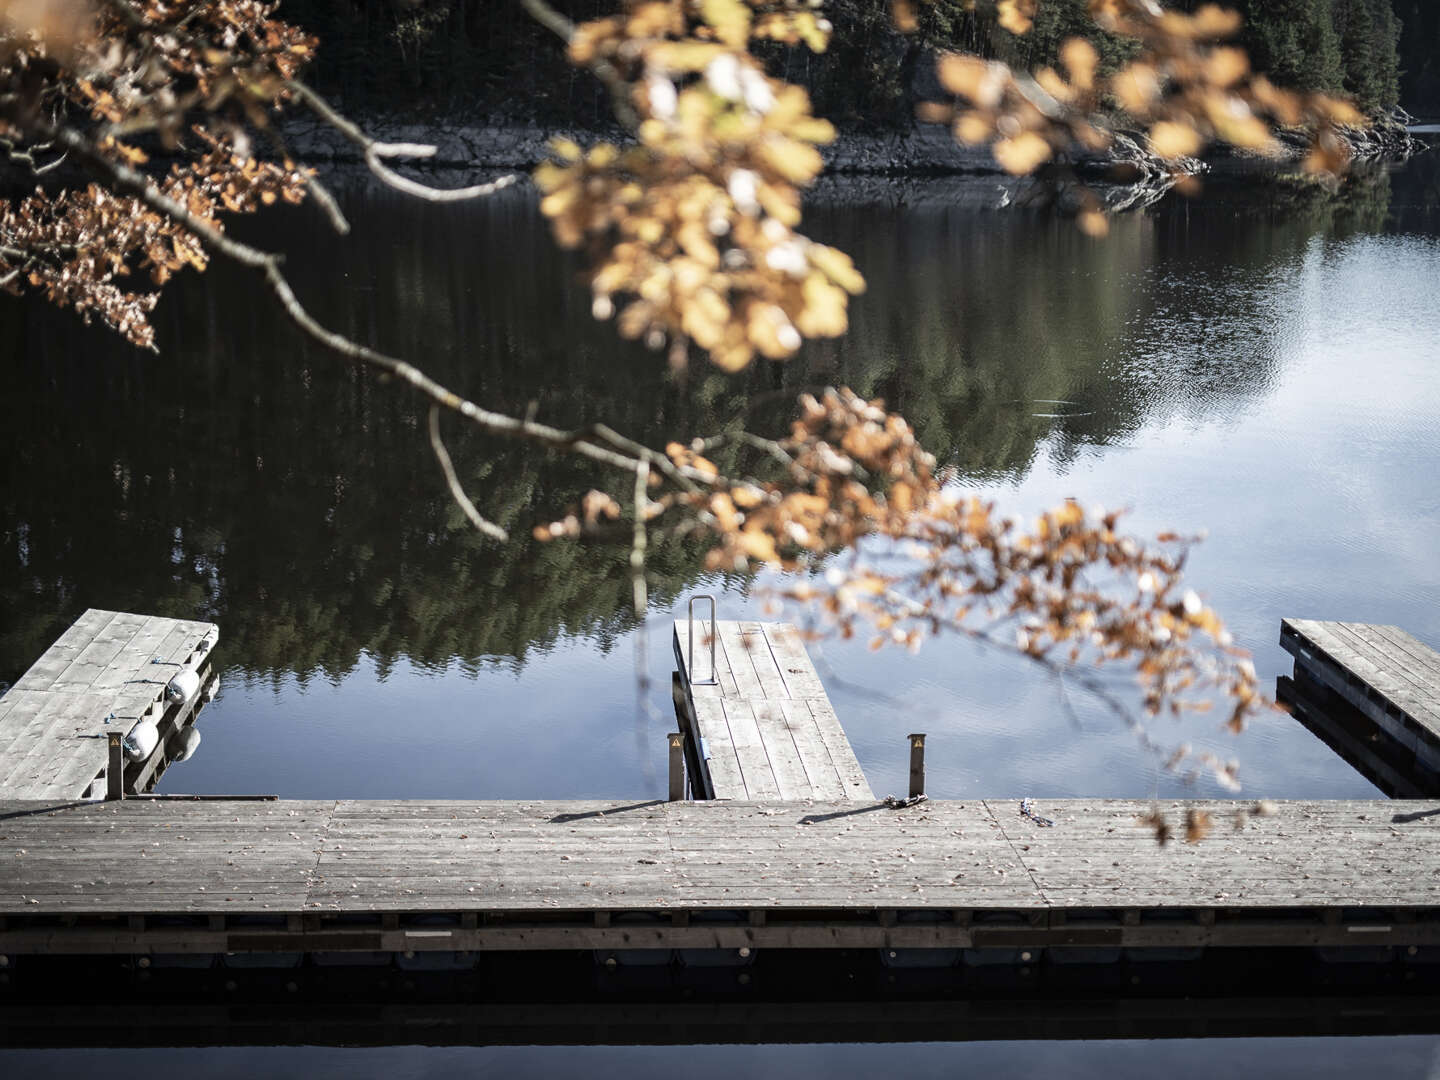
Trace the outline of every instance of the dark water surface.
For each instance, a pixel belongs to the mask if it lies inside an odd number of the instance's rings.
[[[120,1080],[202,1076],[219,1080],[248,1080],[261,1075],[280,1080],[479,1078],[542,1078],[582,1075],[590,1080],[636,1080],[682,1076],[690,1080],[732,1080],[735,1076],[824,1080],[840,1076],[904,1076],[917,1080],[1038,1078],[1088,1080],[1208,1080],[1217,1076],[1291,1077],[1324,1080],[1368,1076],[1429,1080],[1440,1072],[1440,1038],[1402,1036],[1387,1038],[1329,1039],[1325,1038],[1140,1041],[1088,1041],[754,1046],[710,1045],[691,1047],[503,1047],[469,1048],[404,1047],[348,1049],[322,1047],[236,1048],[219,1055],[213,1049],[151,1050],[28,1051],[0,1055],[0,1062],[15,1066],[14,1076],[46,1080],[95,1071]]]
[[[360,339],[411,356],[472,399],[564,424],[602,420],[649,443],[721,429],[750,404],[750,425],[781,431],[797,387],[844,382],[905,412],[929,447],[1007,509],[1028,514],[1066,497],[1132,509],[1133,532],[1209,530],[1190,571],[1270,682],[1290,665],[1276,644],[1281,616],[1395,623],[1440,646],[1440,201],[1434,155],[1358,182],[1339,198],[1223,191],[1118,220],[1104,243],[1046,216],[955,211],[917,187],[812,210],[811,232],[850,251],[870,282],[845,339],[809,345],[795,362],[728,377],[697,367],[683,383],[664,376],[664,361],[592,322],[574,261],[552,249],[527,193],[451,208],[418,207],[359,184],[342,192],[356,235],[338,241],[301,210],[253,226],[261,238],[294,245],[289,271],[317,315]],[[341,366],[304,343],[242,276],[224,269],[183,279],[156,311],[161,355],[137,353],[64,314],[0,298],[8,386],[0,400],[0,678],[11,682],[87,605],[217,620],[224,689],[204,714],[199,752],[165,776],[167,791],[268,792],[288,797],[653,797],[662,793],[670,660],[669,614],[691,592],[720,592],[722,617],[761,613],[745,581],[703,574],[696,546],[664,540],[653,549],[654,600],[643,645],[652,712],[637,710],[625,551],[529,541],[529,527],[601,481],[596,469],[481,440],[450,423],[450,447],[475,502],[520,538],[505,548],[480,540],[446,497],[414,398]],[[905,787],[906,731],[929,732],[929,790],[934,797],[1224,795],[1162,775],[1117,721],[1073,692],[1068,716],[1055,684],[1018,662],[942,638],[915,656],[835,642],[818,649],[822,675],[877,794]],[[1215,1044],[1055,1044],[1016,1051],[827,1048],[706,1050],[729,1070],[860,1071],[1050,1073],[1058,1061],[1096,1075],[1210,1075],[1236,1061],[1279,1061],[1261,1040]],[[1246,797],[1374,797],[1376,790],[1294,721],[1276,714],[1236,740],[1207,718],[1162,733],[1240,759]],[[1393,1040],[1281,1044],[1286,1068],[1333,1076],[1389,1061],[1392,1075],[1435,1075],[1436,1040]],[[560,1051],[365,1051],[371,1075],[524,1074],[567,1060]],[[223,1068],[304,1076],[351,1070],[336,1051],[232,1051]],[[98,1058],[79,1053],[25,1058],[17,1076],[196,1062],[195,1052]],[[619,1076],[657,1071],[673,1050],[585,1050],[586,1072]]]

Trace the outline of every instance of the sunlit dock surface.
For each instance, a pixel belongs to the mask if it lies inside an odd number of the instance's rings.
[[[795,630],[780,624],[712,622],[693,648],[676,633],[678,719],[699,734],[692,791],[712,797],[686,801],[677,735],[669,801],[305,801],[215,796],[86,799],[92,780],[40,798],[26,775],[0,793],[0,958],[19,973],[64,957],[117,957],[145,969],[381,965],[466,971],[486,955],[585,953],[603,970],[745,969],[766,952],[876,951],[893,970],[1045,967],[1189,959],[1208,951],[1256,954],[1275,949],[1440,974],[1440,801],[1170,802],[990,799],[923,802],[923,736],[911,737],[911,800],[874,799]],[[178,668],[195,670],[214,638],[209,624],[157,625],[146,617],[92,611],[11,692],[40,693],[137,694],[163,707],[165,682],[147,672],[172,651]],[[38,722],[23,763],[41,758],[47,740],[75,739],[58,725]],[[1156,842],[1156,811],[1199,842]],[[714,643],[710,680],[699,668]]]
[[[1304,724],[1385,793],[1401,797],[1440,795],[1440,654],[1397,626],[1289,619],[1282,620],[1280,644],[1295,657],[1294,679],[1281,678],[1278,695]]]
[[[1022,964],[1033,950],[1103,950],[1295,946],[1365,950],[1355,957],[1440,958],[1440,801],[1280,802],[1270,816],[1233,817],[1243,804],[1182,802],[1159,807],[1174,818],[1200,808],[1212,813],[1216,833],[1199,843],[1161,846],[1140,820],[1150,803],[1106,800],[1036,801],[1050,828],[1019,814],[1017,800],[934,801],[901,810],[857,802],[606,802],[128,801],[103,803],[1,802],[0,954],[199,954],[607,949],[620,950],[715,950],[871,948],[969,950],[980,960]]]
[[[673,644],[677,663],[675,705],[692,747],[692,783],[697,797],[715,799],[847,799],[871,801],[875,798],[796,628],[783,622],[676,621]]]
[[[205,688],[211,677],[204,666],[220,632],[214,624],[90,608],[71,625],[0,699],[0,797],[46,799],[99,797],[106,790],[110,733],[125,735],[143,723],[156,731],[151,751],[136,759],[121,758],[121,785],[127,793],[144,792],[164,769],[166,739],[182,731],[207,700]],[[185,695],[166,694],[173,679],[183,672],[194,672]]]

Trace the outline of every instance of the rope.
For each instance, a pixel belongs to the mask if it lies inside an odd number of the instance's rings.
[[[901,809],[914,806],[926,801],[928,797],[923,793],[902,799],[889,795],[885,796],[882,803],[887,807],[893,809]]]
[[[1051,827],[1056,823],[1051,819],[1037,814],[1033,809],[1033,800],[1029,797],[1024,797],[1021,802],[1019,811],[1021,815],[1028,818],[1037,824],[1042,827]]]

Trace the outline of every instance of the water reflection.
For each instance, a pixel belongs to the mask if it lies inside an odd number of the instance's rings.
[[[797,387],[843,381],[906,412],[931,448],[1018,510],[1071,495],[1142,507],[1135,528],[1212,528],[1195,570],[1262,660],[1281,614],[1335,613],[1399,624],[1435,641],[1433,543],[1411,523],[1440,516],[1428,470],[1440,460],[1434,357],[1434,168],[1424,159],[1401,175],[1378,172],[1337,199],[1285,189],[1240,193],[1215,184],[1206,200],[1120,219],[1104,244],[1042,215],[957,212],[938,199],[845,202],[813,209],[814,234],[852,251],[871,282],[845,339],[810,345],[797,361],[726,378],[699,367],[684,381],[659,377],[663,361],[591,322],[576,263],[553,250],[525,193],[470,207],[418,207],[360,185],[341,192],[357,233],[340,242],[300,210],[259,225],[269,235],[305,230],[289,271],[317,315],[364,341],[417,356],[464,394],[564,424],[602,419],[651,443],[723,427],[748,408],[752,426],[779,428]],[[535,545],[529,524],[599,481],[595,469],[449,430],[450,448],[473,496],[518,538],[508,547],[481,542],[446,498],[413,400],[313,352],[236,273],[186,278],[157,313],[162,355],[142,355],[43,306],[0,300],[0,339],[16,343],[0,409],[0,678],[13,679],[85,605],[214,619],[225,628],[218,662],[237,675],[206,720],[207,751],[186,767],[188,788],[321,795],[643,795],[655,732],[634,728],[629,663],[607,655],[631,631],[624,552],[599,546]],[[914,661],[830,645],[823,674],[843,669],[852,685],[892,691],[884,708],[838,688],[838,704],[876,791],[902,789],[902,755],[889,742],[916,713],[940,740],[931,773],[937,791],[1115,794],[1149,790],[1149,768],[1107,718],[1081,713],[1104,737],[1069,732],[1052,688],[1021,667],[946,643]],[[1295,794],[1363,794],[1290,722],[1260,731],[1268,778]],[[664,540],[651,550],[657,612],[694,587],[727,590],[724,606],[747,612],[739,583],[702,579],[694,545]],[[650,637],[647,661],[663,708],[668,645],[663,622]],[[1366,551],[1387,553],[1383,570],[1361,571]],[[576,744],[596,763],[554,760]]]
[[[0,677],[12,677],[45,645],[81,595],[126,609],[201,614],[226,624],[225,662],[247,673],[347,674],[364,651],[384,667],[402,657],[427,665],[522,660],[566,632],[610,640],[626,626],[623,552],[532,543],[528,526],[605,478],[594,466],[488,442],[455,425],[448,438],[471,492],[519,540],[501,547],[475,537],[445,496],[410,398],[316,354],[238,275],[222,269],[184,282],[157,312],[161,356],[143,355],[40,305],[0,305],[0,334],[17,344],[11,391],[0,406],[4,536],[0,592],[11,615],[0,646]],[[853,252],[871,280],[846,339],[815,344],[790,366],[768,365],[732,379],[699,367],[687,381],[664,380],[655,357],[592,322],[573,262],[549,245],[527,194],[440,212],[361,186],[342,193],[361,229],[341,243],[298,212],[273,229],[310,231],[289,272],[320,317],[364,341],[417,356],[459,391],[514,412],[529,409],[561,425],[604,420],[651,443],[721,428],[747,412],[753,426],[779,430],[799,386],[842,383],[887,400],[914,421],[925,443],[975,483],[1016,481],[1043,448],[1063,464],[1083,447],[1113,444],[1183,408],[1232,413],[1271,384],[1277,359],[1264,351],[1218,371],[1193,355],[1158,372],[1150,363],[1116,364],[1137,343],[1172,344],[1176,319],[1222,326],[1209,344],[1256,333],[1274,320],[1271,299],[1250,281],[1303,250],[1309,224],[1266,231],[1261,251],[1245,225],[1196,241],[1172,236],[1174,222],[1126,217],[1103,245],[1045,218],[906,209],[816,208],[814,231]],[[664,543],[652,556],[662,599],[695,577],[696,549]],[[1189,255],[1184,274],[1145,277],[1178,241]]]

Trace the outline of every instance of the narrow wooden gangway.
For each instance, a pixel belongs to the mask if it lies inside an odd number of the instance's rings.
[[[160,734],[154,755],[130,765],[124,778],[127,790],[142,790],[158,768],[166,736],[189,719],[202,700],[201,671],[218,636],[216,624],[89,608],[0,699],[0,798],[67,799],[101,794],[109,759],[108,736],[111,732],[127,733],[144,719],[155,724]],[[195,692],[183,701],[167,701],[166,686],[185,669],[197,671]]]
[[[1141,820],[1151,803],[1107,800],[1038,800],[1037,810],[1056,823],[1047,829],[1019,812],[1018,800],[935,801],[900,810],[858,802],[424,802],[356,801],[191,802],[128,800],[121,802],[0,802],[0,953],[279,953],[598,949],[929,948],[997,950],[1309,946],[1433,950],[1440,946],[1440,801],[1297,802],[1232,822],[1236,804],[1184,802],[1159,807],[1171,816],[1202,807],[1214,815],[1217,832],[1201,844],[1160,846]]]
[[[1440,794],[1440,654],[1400,628],[1386,625],[1295,619],[1283,619],[1280,643],[1295,659],[1294,679],[1281,681],[1281,691],[1312,731],[1338,750],[1381,789],[1397,795]]]
[[[710,799],[851,800],[873,801],[874,796],[796,629],[787,623],[723,620],[713,623],[705,621],[675,621],[674,643],[678,669],[676,703],[696,744],[698,773],[693,779],[697,796]]]

